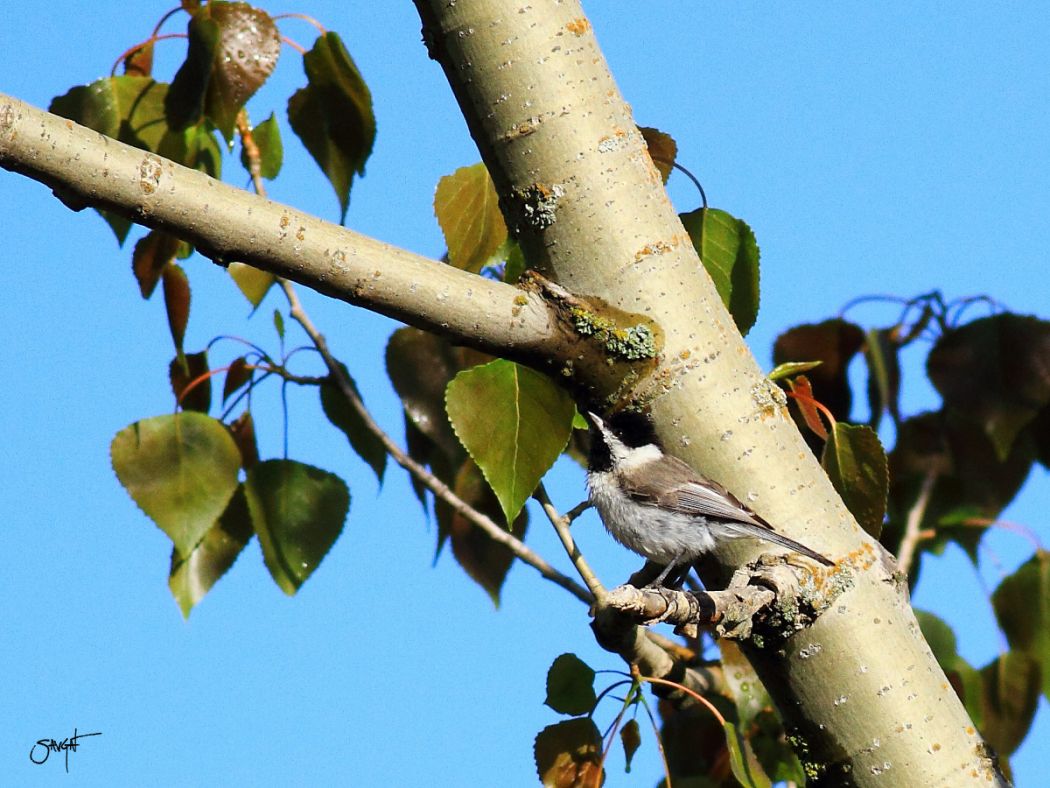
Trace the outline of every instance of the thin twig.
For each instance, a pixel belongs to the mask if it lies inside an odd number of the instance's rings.
[[[376,423],[356,392],[351,382],[329,350],[325,338],[314,326],[305,312],[292,284],[286,280],[278,278],[289,304],[291,317],[296,320],[311,339],[324,360],[337,387],[352,407],[394,460],[423,484],[437,497],[441,499],[495,541],[505,546],[520,560],[536,569],[542,576],[567,590],[582,601],[589,603],[593,600],[590,592],[557,570],[512,534],[462,500],[445,484],[423,466],[408,456],[394,440]]]
[[[568,577],[558,571],[516,537],[457,496],[448,486],[420,464],[407,455],[401,448],[374,420],[357,393],[354,386],[340,364],[329,351],[326,340],[314,325],[305,311],[292,282],[277,276],[276,281],[282,289],[289,304],[289,314],[304,330],[325,362],[332,380],[350,405],[359,415],[367,428],[383,445],[395,462],[415,477],[435,495],[495,541],[507,547],[515,557],[539,571],[542,576],[567,590],[583,602],[593,602],[590,592]],[[237,117],[237,126],[248,159],[254,187],[261,196],[265,196],[265,186],[259,176],[258,149],[251,140],[250,126],[246,111],[241,110]]]
[[[905,530],[898,553],[897,561],[900,571],[907,575],[913,562],[918,545],[922,538],[922,531],[920,527],[930,500],[931,494],[938,475],[936,471],[931,469],[924,478],[917,498],[907,515]]]
[[[552,503],[544,487],[541,482],[533,496],[540,504],[555,530],[575,568],[599,604],[603,604],[605,595],[605,589],[577,547],[570,531],[571,522],[588,507],[582,504],[577,506],[566,515],[561,515]]]

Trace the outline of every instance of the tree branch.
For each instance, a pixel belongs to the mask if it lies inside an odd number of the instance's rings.
[[[480,350],[541,365],[567,343],[575,341],[551,315],[545,296],[475,275],[359,234],[231,186],[152,154],[125,144],[0,93],[0,166],[47,184],[64,203],[75,210],[90,206],[114,211],[142,225],[163,230],[189,242],[217,263],[244,262],[325,294],[427,330],[433,331]]]

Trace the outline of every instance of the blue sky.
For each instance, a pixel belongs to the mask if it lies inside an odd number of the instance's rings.
[[[6,218],[0,310],[5,328],[0,502],[4,635],[0,642],[0,772],[19,785],[237,784],[534,785],[530,740],[558,716],[543,706],[545,669],[558,654],[573,650],[597,669],[622,667],[592,643],[585,609],[525,566],[512,569],[498,611],[446,553],[432,566],[434,537],[400,472],[390,468],[383,490],[337,432],[326,428],[312,392],[291,394],[290,455],[347,477],[353,497],[346,530],[319,570],[295,598],[287,598],[267,576],[256,542],[185,623],[166,587],[169,541],[135,508],[109,470],[108,442],[126,424],[170,409],[166,375],[171,349],[161,302],[138,300],[126,251],[93,212],[70,213],[40,184],[0,172],[0,213]],[[586,10],[637,121],[675,135],[681,161],[701,178],[712,203],[749,221],[762,247],[762,310],[748,343],[765,366],[774,337],[788,326],[833,315],[850,297],[877,292],[909,297],[940,287],[949,298],[986,292],[1015,311],[1050,317],[1045,258],[1050,241],[1050,133],[1046,119],[1050,93],[1050,12],[1044,4],[695,3],[654,1],[638,7],[595,1]],[[292,5],[341,33],[373,92],[378,125],[376,150],[352,196],[348,227],[432,257],[444,249],[430,203],[438,177],[479,159],[439,68],[425,56],[412,3],[312,0]],[[104,76],[121,51],[146,35],[170,3],[56,3],[0,6],[0,89],[41,107],[69,88]],[[980,666],[1004,648],[986,601],[988,590],[1031,553],[1031,545],[1007,531],[990,534],[977,573],[955,548],[926,564],[914,601],[955,625],[963,656]],[[395,323],[305,293],[306,307],[351,370],[382,425],[400,436],[399,408],[383,372],[383,347]],[[327,218],[338,218],[337,202],[317,168],[291,140],[282,100],[304,81],[296,53],[285,49],[275,79],[250,105],[256,121],[276,109],[286,135],[286,175],[272,186],[271,197]],[[274,293],[254,317],[220,269],[198,256],[187,265],[195,293],[188,348],[230,330],[275,347],[269,314],[282,304]],[[622,580],[639,562],[611,542],[591,514],[577,525],[577,539],[608,585]],[[1043,700],[1036,726],[1013,763],[1018,786],[1037,785],[1050,763],[1050,711]],[[1029,525],[1047,542],[1050,483],[1039,467],[1005,518]],[[64,774],[60,759],[35,767],[27,758],[32,741],[70,736],[74,728],[104,735],[86,740]],[[614,757],[608,785],[652,785],[660,772],[648,732],[631,776]],[[904,405],[912,413],[937,404],[921,370],[925,347],[907,357]],[[581,472],[563,462],[549,480],[555,503],[567,510],[584,495]],[[264,457],[281,455],[277,390],[268,389],[255,404],[274,426],[260,436]],[[535,515],[528,542],[564,567],[555,540]],[[672,179],[671,193],[682,211],[695,208],[695,194],[685,180]],[[157,72],[183,55],[182,41],[162,43]],[[892,322],[895,314],[870,306],[852,316],[869,324]],[[289,20],[282,31],[308,45],[312,28]],[[230,158],[226,178],[241,186],[246,180]]]

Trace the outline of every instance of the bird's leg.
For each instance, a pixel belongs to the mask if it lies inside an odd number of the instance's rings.
[[[689,564],[685,564],[684,571],[681,565],[684,553],[679,553],[662,571],[657,577],[646,586],[654,588],[665,587],[675,589],[681,586],[691,567]],[[663,582],[669,577],[667,576],[672,576],[672,582],[668,583]]]

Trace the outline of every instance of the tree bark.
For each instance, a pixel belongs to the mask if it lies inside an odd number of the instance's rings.
[[[841,595],[813,626],[781,642],[744,648],[777,703],[809,774],[819,783],[831,785],[964,785],[1003,782],[995,763],[922,637],[894,562],[854,521],[789,417],[782,393],[765,378],[721,302],[669,200],[632,117],[609,72],[587,18],[575,0],[533,0],[529,2],[416,0],[431,55],[442,65],[499,192],[505,217],[535,266],[575,294],[599,298],[628,312],[649,316],[658,324],[662,342],[657,366],[633,385],[626,404],[648,409],[664,446],[727,486],[782,531],[836,559],[838,567],[822,581],[841,585]],[[756,556],[760,546],[740,544],[718,550],[718,565],[705,572],[705,584],[723,586],[730,568]]]
[[[416,0],[430,51],[444,68],[499,191],[505,216],[532,264],[569,291],[647,318],[658,327],[659,356],[617,393],[618,402],[648,409],[665,447],[725,485],[783,532],[836,559],[837,567],[820,579],[842,589],[837,601],[809,628],[780,642],[744,647],[783,715],[805,765],[817,784],[871,786],[1005,784],[985,746],[923,640],[893,561],[856,525],[789,417],[782,392],[766,380],[723,306],[669,200],[577,1],[537,0],[518,5],[501,0]],[[185,238],[216,260],[246,262],[348,301],[486,350],[543,366],[542,359],[583,353],[552,312],[549,298],[457,271],[250,195],[0,95],[0,165],[43,181],[69,204],[103,206]],[[761,547],[742,542],[720,548],[704,577],[710,588],[724,585],[732,568],[758,556]]]

